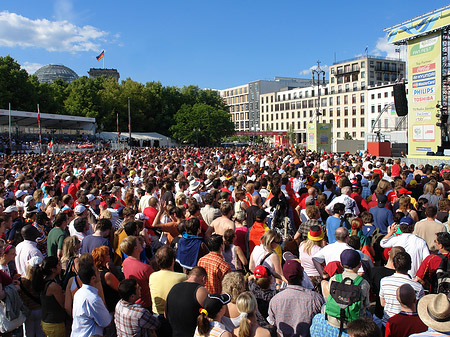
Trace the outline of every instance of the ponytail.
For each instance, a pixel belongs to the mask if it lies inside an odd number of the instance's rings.
[[[206,310],[205,309],[201,309],[200,311],[200,315],[197,318],[197,328],[200,335],[205,336],[210,330],[210,323],[208,319],[208,314]]]
[[[250,335],[250,324],[248,318],[248,313],[244,312],[242,312],[240,313],[240,317],[239,336],[237,337],[249,337]]]
[[[52,274],[53,270],[58,267],[59,259],[54,256],[50,256],[45,258],[40,266],[36,267],[33,276],[32,285],[34,289],[40,293],[40,292],[44,291],[46,281],[48,277]]]

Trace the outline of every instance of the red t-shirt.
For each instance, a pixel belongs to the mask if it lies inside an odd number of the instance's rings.
[[[428,328],[422,321],[419,317],[417,313],[411,313],[401,312],[388,319],[385,332],[385,337],[407,337],[415,333],[425,332]]]
[[[151,266],[141,262],[133,258],[127,257],[123,262],[123,272],[126,279],[131,278],[136,279],[141,288],[141,298],[135,302],[142,305],[145,308],[151,308],[152,304],[150,291],[149,284],[149,277],[154,271]]]
[[[0,284],[1,284],[3,289],[7,286],[11,284],[12,284],[12,280],[10,276],[6,273],[0,270]]]
[[[427,283],[426,288],[428,288],[428,290],[431,290],[431,282],[442,260],[442,257],[438,255],[434,254],[430,254],[424,259],[415,275]]]
[[[153,207],[149,206],[150,207],[146,207],[143,211],[143,214],[150,218],[147,220],[145,220],[145,224],[144,222],[146,228],[151,228],[153,224],[153,222],[158,212],[158,210]]]
[[[400,171],[401,169],[399,164],[394,164],[391,168],[391,176],[392,178],[397,177],[401,176],[400,175]]]

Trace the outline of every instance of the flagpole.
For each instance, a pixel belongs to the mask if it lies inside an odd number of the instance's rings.
[[[105,69],[105,61],[104,50],[103,53],[103,69]]]
[[[131,148],[131,119],[130,102],[130,97],[128,97],[128,121],[129,137],[129,144]]]
[[[9,103],[9,147],[12,155],[12,148],[11,131],[11,103]]]
[[[39,137],[39,154],[42,154],[42,150],[41,137],[41,128],[40,117],[40,113],[39,104],[37,104],[38,116],[38,121]]]
[[[116,115],[116,120],[117,136],[117,142],[119,145],[120,140],[119,127],[119,116],[117,112]]]

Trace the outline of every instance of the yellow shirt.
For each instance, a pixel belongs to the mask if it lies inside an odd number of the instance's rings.
[[[153,313],[164,314],[165,308],[166,299],[169,292],[174,285],[184,281],[187,279],[187,275],[185,274],[167,270],[161,270],[151,274],[149,280],[149,284],[152,301],[152,309]]]

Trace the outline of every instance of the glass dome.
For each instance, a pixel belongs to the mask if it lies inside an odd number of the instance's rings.
[[[45,66],[44,66],[37,70],[35,74],[38,78],[39,82],[52,82],[57,79],[61,79],[66,82],[70,83],[79,77],[73,70],[63,65],[55,64],[50,64]]]

